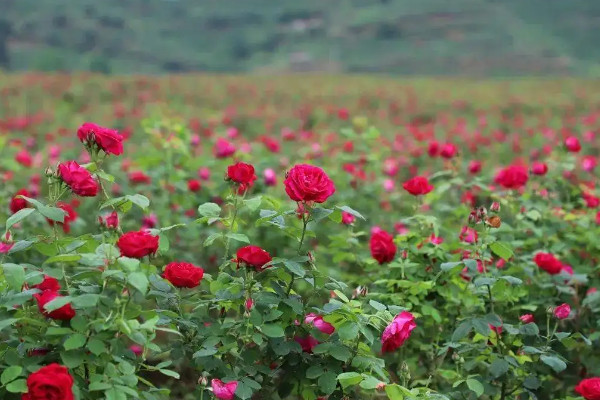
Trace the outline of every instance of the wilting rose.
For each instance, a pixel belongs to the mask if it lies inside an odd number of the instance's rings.
[[[37,302],[39,311],[44,315],[52,319],[59,320],[69,320],[73,318],[76,314],[72,307],[70,303],[68,303],[61,307],[57,309],[50,312],[44,309],[44,306],[51,301],[61,296],[57,292],[46,290],[47,291],[33,295]]]
[[[377,260],[379,264],[383,264],[389,262],[393,260],[396,254],[397,250],[393,237],[387,232],[383,230],[379,230],[373,233],[370,239],[370,249],[372,257]]]
[[[305,201],[313,201],[317,203],[324,203],[335,191],[335,186],[333,182],[321,168],[315,166],[303,164],[293,166],[288,173],[284,182],[286,192],[291,199],[298,202]]]
[[[182,288],[193,288],[199,285],[204,275],[204,271],[202,268],[186,262],[170,262],[165,268],[162,277],[172,283],[175,287]]]
[[[416,328],[416,324],[414,320],[414,316],[409,312],[403,311],[395,317],[391,324],[386,327],[382,335],[382,352],[384,353],[393,351],[400,347],[410,336],[412,331]]]
[[[416,176],[403,183],[403,188],[411,194],[416,196],[419,195],[424,195],[430,192],[435,188],[431,185],[426,177],[420,176]]]
[[[310,313],[306,315],[304,322],[308,324],[312,325],[321,332],[330,335],[334,333],[335,329],[333,325],[325,321],[322,316]]]
[[[22,395],[22,400],[74,400],[72,389],[74,381],[67,368],[58,364],[54,363],[43,367],[28,376],[27,381],[27,393]]]
[[[496,176],[494,181],[498,184],[507,189],[518,189],[526,184],[528,180],[528,176],[527,169],[523,166],[517,165],[513,165],[504,168],[498,172]]]
[[[225,383],[218,379],[212,379],[211,384],[214,394],[217,399],[224,400],[231,400],[235,397],[235,392],[238,386],[238,381],[233,381]]]
[[[44,278],[42,282],[38,284],[33,286],[33,287],[38,289],[43,292],[45,291],[58,292],[61,288],[60,284],[57,279],[54,278],[44,274]]]
[[[24,189],[19,189],[11,199],[9,206],[10,212],[15,213],[29,206],[27,201],[25,199],[17,197],[18,196],[22,196],[31,197],[31,195],[28,190]]]
[[[90,122],[86,122],[80,126],[77,132],[77,136],[82,143],[94,143],[107,154],[119,155],[123,153],[123,137],[115,130],[103,127]]]
[[[558,274],[562,271],[563,266],[562,262],[556,258],[553,254],[549,253],[539,252],[534,257],[534,261],[537,265],[540,268],[552,275]]]
[[[312,353],[312,349],[317,345],[319,344],[318,340],[311,335],[309,335],[305,337],[299,337],[297,336],[293,339],[298,343],[299,343],[303,351],[304,352],[308,353]]]
[[[146,231],[140,230],[142,231],[132,231],[124,234],[117,240],[117,247],[121,250],[121,255],[132,258],[141,258],[148,255],[153,254],[158,250],[159,242],[159,237],[153,235]]]
[[[556,318],[561,320],[569,317],[571,310],[570,304],[564,303],[555,308],[553,312],[553,314]]]
[[[273,260],[269,253],[265,250],[257,246],[250,245],[241,248],[237,250],[236,256],[237,258],[233,261],[236,261],[239,267],[240,264],[244,264],[247,266],[254,267],[256,271],[262,271],[264,265]]]
[[[92,176],[88,170],[82,167],[75,161],[67,161],[69,162],[62,163],[58,165],[58,173],[60,177],[75,194],[84,197],[93,197],[97,195],[98,191],[98,183]]]

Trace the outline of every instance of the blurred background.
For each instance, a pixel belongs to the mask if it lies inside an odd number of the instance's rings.
[[[393,73],[422,75],[497,76],[568,75],[590,77],[600,77],[600,0],[89,0],[0,0],[0,68],[5,70],[86,71],[121,74],[136,73],[177,73],[194,71],[276,73],[317,71],[363,73]]]

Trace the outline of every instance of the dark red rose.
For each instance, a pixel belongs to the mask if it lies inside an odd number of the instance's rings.
[[[20,198],[16,196],[23,195],[21,196],[31,197],[31,195],[28,190],[24,189],[21,189],[17,191],[13,197],[10,202],[9,207],[12,213],[15,213],[29,206],[27,201],[21,198]]]
[[[47,290],[43,292],[33,295],[37,302],[39,311],[45,316],[52,319],[59,320],[69,320],[73,318],[76,314],[72,307],[70,303],[67,304],[55,310],[49,312],[44,309],[44,305],[57,298],[61,296],[56,292]]]
[[[403,188],[408,192],[413,195],[422,195],[426,194],[430,192],[435,188],[431,185],[426,177],[421,176],[417,176],[410,179],[403,184]]]
[[[74,400],[72,389],[74,381],[67,368],[58,364],[54,363],[43,367],[28,376],[27,381],[27,393],[22,395],[22,400]]]
[[[319,344],[318,340],[311,335],[309,335],[305,337],[301,337],[297,336],[293,339],[298,343],[299,343],[303,351],[304,352],[308,353],[312,353],[312,349],[317,345]]]
[[[382,352],[384,353],[391,352],[399,348],[410,337],[412,330],[416,329],[416,324],[414,320],[414,316],[409,312],[403,311],[395,317],[393,321],[385,329],[382,335],[381,342],[382,340]]]
[[[494,181],[498,184],[507,189],[518,189],[526,184],[528,180],[528,173],[526,167],[518,165],[512,165],[500,170],[496,176]]]
[[[303,164],[293,166],[288,173],[284,182],[286,192],[291,199],[298,202],[303,201],[313,201],[317,203],[324,203],[335,191],[335,186],[333,182],[321,168],[315,166]]]
[[[86,122],[80,126],[77,132],[77,136],[82,143],[94,143],[107,154],[119,155],[123,153],[123,137],[115,130],[103,127],[90,122]]]
[[[122,235],[117,242],[117,247],[121,250],[121,255],[132,258],[141,258],[148,255],[153,254],[158,250],[159,242],[159,237],[153,235],[146,231],[142,230],[140,231],[134,231],[128,232]]]
[[[261,248],[257,246],[250,245],[240,248],[237,252],[236,257],[236,261],[239,267],[240,263],[253,267],[258,271],[262,271],[264,265],[273,260],[268,252]]]
[[[393,237],[387,232],[383,230],[378,230],[372,234],[370,241],[370,247],[371,253],[373,258],[379,262],[379,264],[383,264],[389,262],[393,260],[396,254],[397,250]]]
[[[38,289],[43,292],[47,290],[50,291],[54,292],[58,292],[61,288],[60,284],[57,279],[54,278],[47,275],[44,275],[44,280],[39,284],[33,286],[33,287]]]
[[[196,192],[200,190],[201,188],[201,184],[199,180],[195,179],[190,179],[187,184],[188,188],[188,190],[192,192]]]
[[[600,400],[600,377],[594,377],[592,378],[584,379],[575,387],[575,391],[587,400]]]
[[[75,161],[67,161],[69,162],[59,164],[58,169],[58,173],[60,177],[69,187],[73,193],[83,197],[93,197],[97,195],[98,191],[98,184],[87,169],[83,168]]]
[[[151,177],[141,171],[133,171],[128,174],[129,181],[134,184],[150,184],[151,182]]]
[[[254,182],[257,178],[255,174],[255,170],[253,166],[249,164],[239,162],[233,165],[227,167],[227,179],[239,184],[239,189],[241,193],[245,192],[248,188],[252,186]]]
[[[193,288],[199,285],[204,275],[204,271],[202,268],[186,262],[170,262],[165,268],[162,277],[172,283],[175,287],[182,288]]]
[[[452,143],[447,143],[442,146],[440,153],[441,156],[448,159],[453,158],[458,152],[458,148]]]
[[[537,265],[540,268],[552,275],[558,274],[562,271],[563,266],[562,262],[556,258],[553,254],[549,253],[545,253],[541,252],[542,253],[537,253],[534,257],[534,261]]]

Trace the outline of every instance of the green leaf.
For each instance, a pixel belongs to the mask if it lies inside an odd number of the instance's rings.
[[[9,255],[25,250],[32,246],[32,244],[35,242],[26,240],[22,240],[17,242],[12,246],[8,252]]]
[[[346,386],[347,387],[359,384],[363,379],[362,375],[358,373],[354,372],[345,372],[347,373],[342,373],[337,376],[337,379],[345,390]]]
[[[256,196],[255,198],[249,199],[244,200],[244,203],[247,208],[251,211],[255,211],[260,207],[262,200],[262,196]]]
[[[88,341],[86,348],[90,350],[91,353],[97,356],[101,354],[106,353],[106,347],[103,341],[93,338]]]
[[[23,369],[21,366],[12,365],[14,366],[10,366],[4,370],[0,376],[0,382],[2,385],[6,385],[6,384],[15,380],[21,373]]]
[[[440,266],[441,270],[444,271],[448,271],[455,268],[455,267],[464,265],[464,262],[460,261],[458,262],[450,262],[442,263]]]
[[[503,359],[495,359],[490,365],[489,370],[491,374],[494,378],[498,378],[508,372],[509,366],[508,362]]]
[[[349,301],[349,300],[345,294],[339,290],[335,289],[334,292],[338,298],[342,300],[343,302],[348,303]]]
[[[264,335],[274,338],[283,337],[285,334],[283,329],[280,325],[276,324],[265,324],[260,327],[260,329]]]
[[[345,362],[349,360],[351,356],[351,352],[350,351],[346,346],[340,345],[335,345],[330,348],[329,353],[332,357],[340,361],[341,361]]]
[[[67,350],[71,350],[83,347],[87,339],[85,335],[77,333],[74,334],[67,338],[63,345],[66,351]]]
[[[324,373],[324,368],[320,365],[311,365],[306,371],[306,378],[310,379],[314,379],[320,376]]]
[[[316,222],[317,222],[325,218],[333,212],[333,210],[332,209],[328,209],[317,207],[316,207],[311,210],[311,218]]]
[[[13,393],[27,393],[28,389],[27,384],[25,379],[19,379],[10,383],[5,387],[8,392]]]
[[[198,207],[198,211],[200,215],[208,217],[217,217],[221,214],[221,210],[220,206],[215,203],[208,202],[203,204]]]
[[[222,234],[217,232],[210,235],[204,242],[203,246],[206,247],[210,246],[215,240],[222,237]]]
[[[490,249],[493,253],[507,261],[512,257],[513,253],[511,246],[508,243],[504,242],[494,242],[490,244]]]
[[[7,263],[2,265],[3,273],[5,278],[9,285],[13,290],[20,291],[25,281],[25,272],[24,267],[20,265]]]
[[[57,297],[44,305],[44,309],[49,312],[56,310],[62,307],[71,302],[71,297],[69,296],[60,296],[62,297]]]
[[[24,208],[9,217],[6,222],[6,226],[5,230],[7,231],[13,226],[23,220],[36,210],[32,208]]]
[[[483,319],[479,318],[476,318],[472,319],[472,324],[476,332],[482,335],[487,336],[489,335],[490,329],[490,328],[487,321]]]
[[[318,382],[319,389],[326,395],[333,393],[337,384],[336,376],[333,372],[329,371],[319,377]]]
[[[75,296],[77,297],[72,297],[72,305],[76,308],[89,308],[94,307],[97,305],[100,295],[96,294],[83,294],[85,295]]]
[[[55,207],[44,206],[39,208],[38,207],[38,211],[46,218],[56,222],[63,223],[66,215],[66,213],[63,209]]]
[[[470,320],[466,320],[468,321],[463,321],[455,330],[452,336],[452,341],[455,342],[460,340],[468,335],[471,330],[473,326]]]
[[[532,322],[521,326],[519,330],[521,334],[528,336],[537,336],[539,333],[539,329],[537,325],[536,324]]]
[[[129,274],[127,278],[129,283],[130,284],[139,291],[144,294],[147,292],[149,283],[147,276],[144,273],[140,272],[133,272]]]
[[[468,379],[467,378],[466,383],[469,389],[475,393],[477,397],[478,397],[482,396],[484,392],[484,388],[482,384],[478,380],[472,379]]]
[[[73,262],[78,261],[83,257],[79,254],[61,254],[52,257],[43,262],[45,263],[43,264],[47,264],[59,262]]]
[[[16,318],[8,318],[10,319],[6,319],[0,320],[0,331],[1,331],[7,327],[11,326],[16,322],[19,320]]]
[[[366,390],[372,390],[377,388],[377,387],[381,382],[380,380],[372,376],[363,376],[364,378],[362,382],[360,383],[360,387]]]
[[[283,262],[284,266],[292,273],[297,276],[303,278],[306,274],[306,272],[302,266],[302,265],[297,262],[290,260],[284,260]]]
[[[84,354],[83,350],[73,350],[67,351],[60,352],[61,359],[63,364],[69,368],[76,368],[84,362]]]
[[[552,368],[555,372],[560,372],[566,369],[567,366],[566,363],[559,358],[555,356],[542,355],[540,358],[541,361]]]
[[[104,382],[93,382],[89,385],[88,390],[91,391],[98,391],[110,389],[112,388],[112,385],[108,383]]]
[[[135,194],[133,195],[129,195],[125,196],[125,198],[144,210],[145,210],[149,207],[150,203],[149,199],[147,197],[140,194]]]
[[[163,369],[159,369],[159,371],[163,374],[167,376],[172,377],[176,379],[179,379],[180,377],[179,373],[176,372],[171,370]]]
[[[361,214],[357,211],[347,206],[337,206],[337,208],[354,216],[359,218],[363,220],[366,220],[366,218]]]
[[[370,300],[369,303],[369,305],[379,311],[384,311],[388,308],[385,305],[374,300]]]
[[[250,241],[248,237],[244,234],[234,233],[229,233],[225,236],[233,240],[240,241],[238,242],[250,243]]]
[[[389,400],[403,400],[404,396],[400,386],[399,386],[395,384],[389,384],[385,386],[385,390],[386,394],[387,395]]]
[[[349,340],[354,339],[357,337],[359,329],[358,324],[354,322],[348,321],[344,323],[337,329],[337,331],[340,338],[340,339],[345,340]]]

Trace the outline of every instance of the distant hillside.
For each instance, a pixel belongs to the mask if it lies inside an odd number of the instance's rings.
[[[16,70],[87,70],[118,73],[148,73],[196,71],[268,71],[313,70],[417,74],[489,76],[548,74],[600,75],[600,0],[0,0],[0,67]]]

